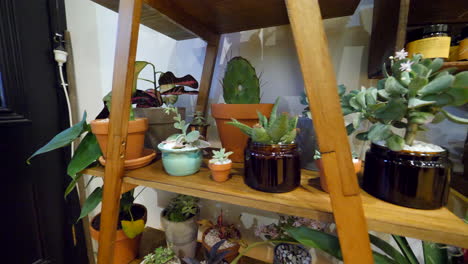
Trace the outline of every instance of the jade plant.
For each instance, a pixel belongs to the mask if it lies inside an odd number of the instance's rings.
[[[164,109],[166,114],[175,113],[174,121],[175,119],[174,127],[182,132],[177,134],[172,135],[166,139],[163,143],[165,144],[163,148],[170,149],[196,148],[205,148],[211,145],[206,141],[201,139],[202,137],[199,131],[195,130],[187,133],[188,127],[191,125],[184,120],[183,120],[180,114],[177,109],[178,108],[172,107],[168,107]]]
[[[199,204],[198,206],[199,198],[194,197],[186,195],[178,195],[170,201],[169,205],[165,209],[165,213],[164,211],[165,216],[169,221],[174,222],[181,222],[185,221],[189,219],[198,213],[199,209]]]
[[[233,58],[228,62],[224,77],[222,80],[223,93],[224,99],[227,104],[258,104],[260,101],[260,81],[255,69],[247,59],[238,56]]]
[[[290,144],[294,142],[297,134],[297,127],[298,118],[297,116],[291,117],[285,112],[278,116],[277,113],[279,98],[277,98],[273,108],[269,119],[259,112],[258,111],[259,123],[252,127],[250,127],[234,119],[230,122],[227,123],[239,128],[242,132],[246,134],[251,138],[253,142],[264,144]]]
[[[178,259],[175,253],[170,248],[160,247],[159,247],[154,250],[154,252],[149,254],[144,257],[144,264],[160,264],[179,263]]]
[[[376,87],[364,88],[346,93],[344,86],[339,86],[339,94],[341,98],[341,104],[344,115],[355,114],[353,122],[347,126],[348,134],[359,128],[362,121],[368,119],[372,124],[367,131],[359,133],[356,137],[361,140],[370,140],[374,142],[384,141],[391,150],[398,151],[402,150],[406,144],[410,146],[414,144],[417,133],[426,130],[427,123],[436,123],[445,119],[462,124],[468,124],[468,120],[451,114],[444,107],[449,106],[460,106],[468,103],[468,70],[453,75],[456,69],[452,68],[442,69],[443,60],[439,58],[433,59],[423,58],[421,54],[416,54],[411,58],[407,58],[408,53],[403,50],[396,52],[395,56],[390,58],[391,75],[387,71],[384,63],[383,70],[385,78],[379,81]],[[404,129],[404,136],[395,133],[395,129]]]
[[[214,150],[212,151],[213,155],[209,162],[211,163],[218,164],[226,164],[231,162],[232,161],[228,158],[233,152],[231,151],[227,152],[226,153],[225,148],[222,148],[218,151]]]

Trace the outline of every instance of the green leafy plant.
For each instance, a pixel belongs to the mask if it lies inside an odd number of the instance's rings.
[[[169,248],[161,247],[159,247],[154,250],[154,252],[149,254],[144,257],[144,264],[163,264],[168,263],[172,261],[176,261],[177,257],[175,253]]]
[[[207,125],[207,124],[206,120],[202,111],[196,111],[193,116],[193,119],[191,123],[192,125],[201,126]]]
[[[242,57],[234,57],[228,62],[224,77],[222,80],[223,94],[224,99],[227,104],[258,104],[260,101],[260,82],[259,78],[256,74],[255,68],[251,64],[249,61]]]
[[[267,118],[258,111],[259,123],[253,127],[250,127],[246,125],[241,123],[235,119],[232,119],[232,122],[227,122],[227,123],[239,128],[242,132],[248,135],[252,140],[254,142],[265,144],[289,144],[293,143],[296,137],[297,133],[297,128],[298,116],[290,117],[286,112],[277,117],[277,109],[279,101],[279,97],[275,103],[270,116],[270,119]]]
[[[189,219],[198,213],[199,209],[199,204],[198,206],[199,198],[194,197],[186,195],[182,195],[180,194],[171,200],[169,204],[165,209],[164,214],[170,222],[181,222],[185,221]]]
[[[443,108],[447,106],[460,106],[468,102],[468,70],[454,75],[455,68],[441,69],[443,62],[441,58],[431,59],[425,59],[419,54],[414,55],[411,59],[406,58],[407,53],[403,50],[396,53],[396,57],[391,57],[391,75],[387,72],[384,64],[383,70],[385,78],[378,82],[377,87],[363,88],[359,91],[354,90],[346,94],[344,86],[339,86],[339,94],[341,98],[341,105],[344,115],[355,113],[356,115],[352,123],[347,126],[348,134],[359,128],[362,120],[369,120],[372,124],[368,131],[357,134],[358,140],[385,141],[387,146],[394,151],[402,150],[405,145],[413,145],[417,132],[426,130],[425,125],[429,123],[437,123],[446,118],[454,122],[462,124],[468,124],[468,119],[455,116]],[[393,128],[405,129],[404,138],[394,132]]]
[[[166,114],[174,113],[176,115],[174,118],[175,121],[174,126],[177,129],[181,130],[181,133],[172,135],[166,139],[163,143],[165,144],[164,147],[169,149],[196,148],[205,148],[211,146],[208,142],[201,139],[200,132],[195,130],[187,133],[188,128],[190,124],[183,120],[181,116],[176,107],[168,107],[164,110]]]
[[[224,244],[225,240],[222,240],[213,245],[213,246],[209,252],[205,249],[204,252],[204,261],[200,262],[198,260],[191,258],[185,258],[183,259],[186,263],[191,264],[202,264],[200,263],[207,264],[216,264],[223,263],[223,259],[226,255],[230,253],[230,251],[223,251],[218,253],[218,249]]]
[[[209,162],[211,163],[222,164],[228,163],[232,161],[228,158],[234,152],[231,152],[233,151],[225,152],[225,148],[221,148],[219,151],[214,150],[212,151],[213,155]]]

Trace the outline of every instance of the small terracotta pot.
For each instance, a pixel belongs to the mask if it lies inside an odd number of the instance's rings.
[[[211,171],[212,177],[213,180],[217,182],[224,182],[228,180],[229,178],[230,171],[232,167],[232,162],[231,162],[227,164],[216,164],[209,162],[208,165]]]
[[[357,175],[361,172],[362,166],[362,160],[358,159],[353,159],[354,170],[355,170],[356,175]]]
[[[140,158],[143,154],[143,150],[145,134],[148,128],[148,118],[138,118],[129,122],[128,129],[128,135],[127,139],[125,159],[128,160]],[[91,121],[91,126],[92,132],[96,137],[104,157],[106,159],[107,151],[108,131],[109,123],[109,119],[100,119]]]
[[[111,264],[127,264],[131,261],[137,258],[138,253],[142,234],[139,235],[132,239],[128,238],[122,230],[117,230],[115,243],[114,254],[114,260]],[[100,231],[95,229],[91,224],[90,227],[90,232],[91,236],[94,240],[99,241],[99,237]],[[146,208],[142,205],[138,204],[134,204],[133,207],[140,207],[144,209],[144,215],[142,218],[146,224],[147,216],[147,212]],[[98,214],[92,219],[91,223],[93,223],[98,216],[99,218],[101,214]]]
[[[317,159],[319,160],[315,160],[316,167],[319,169],[320,181],[321,188],[326,192],[328,193],[328,186],[325,180],[325,177],[323,171],[323,165],[321,159]],[[354,171],[355,169],[356,176],[361,170],[362,164],[362,160],[357,159],[353,159]]]
[[[212,116],[216,119],[216,123],[221,142],[227,151],[231,151],[235,152],[229,158],[234,162],[244,162],[244,150],[247,144],[248,138],[240,129],[225,123],[231,121],[231,118],[235,118],[240,122],[245,124],[251,127],[257,123],[258,123],[258,117],[257,110],[269,119],[269,117],[274,104],[212,104],[211,107]]]
[[[225,261],[230,262],[234,260],[239,254],[240,244],[238,243],[236,243],[236,245],[232,247],[216,251],[220,253],[228,251],[229,252],[224,258]],[[212,249],[211,248],[208,244],[205,243],[205,238],[206,234],[213,228],[209,228],[203,232],[202,240],[202,244],[205,249],[209,251],[208,252]],[[240,232],[239,235],[240,237]]]

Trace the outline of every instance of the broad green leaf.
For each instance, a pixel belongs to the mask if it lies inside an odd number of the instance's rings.
[[[468,89],[468,71],[464,71],[455,75],[455,79],[453,83],[453,87],[462,88]]]
[[[437,58],[433,60],[430,65],[426,66],[431,70],[433,71],[431,72],[435,72],[439,70],[442,66],[444,61],[440,58]]]
[[[272,142],[272,138],[270,137],[264,127],[255,127],[252,129],[252,133],[251,137],[254,142],[262,143],[265,144],[269,144]],[[279,142],[279,139],[278,140]]]
[[[95,135],[89,132],[83,139],[80,143],[73,156],[67,168],[67,173],[70,177],[75,178],[76,174],[83,170],[98,159],[102,155],[101,150],[97,141]]]
[[[384,90],[385,88],[385,83],[387,78],[386,78],[379,80],[377,83],[377,89],[380,90]]]
[[[368,134],[367,136],[369,140],[374,141],[384,140],[391,136],[392,136],[391,126],[389,125],[378,123],[376,124],[375,124],[369,129]]]
[[[226,122],[226,124],[229,124],[234,126],[238,128],[244,133],[250,137],[252,134],[252,128],[242,123],[241,123],[235,119],[231,119],[233,120],[230,122]]]
[[[432,94],[424,96],[420,99],[427,101],[432,101],[436,103],[434,104],[440,107],[451,105],[455,100],[449,93],[445,92],[444,93],[438,94]]]
[[[386,143],[387,147],[394,151],[399,151],[403,149],[405,143],[404,139],[401,136],[394,134],[393,135],[386,139]]]
[[[418,112],[414,111],[409,113],[409,122],[412,123],[418,124],[420,125],[429,123],[433,121],[434,116],[432,113],[426,112]]]
[[[356,110],[355,109],[350,107],[342,106],[343,117],[344,116],[345,116],[349,114],[354,113]]]
[[[423,58],[420,62],[421,64],[427,67],[430,65],[431,65],[432,61],[432,59],[426,58],[424,60]]]
[[[135,62],[134,73],[134,77],[133,84],[132,95],[135,93],[137,88],[136,88],[138,77],[141,71],[148,65],[149,65],[149,62],[143,61],[137,61]]]
[[[405,237],[394,235],[392,235],[392,236],[396,242],[403,254],[407,259],[410,264],[419,264],[418,260],[417,259],[407,241]]]
[[[416,73],[418,76],[423,77],[427,77],[429,70],[428,68],[421,64],[413,64],[411,67],[412,72]]]
[[[456,116],[450,113],[443,109],[441,109],[441,111],[447,118],[448,119],[453,122],[461,124],[468,124],[468,119]]]
[[[428,79],[424,77],[416,76],[417,77],[413,78],[408,87],[409,93],[409,97],[411,98],[416,96],[418,91],[428,83]]]
[[[384,90],[378,90],[378,93],[377,94],[381,99],[386,100],[390,99],[390,95]]]
[[[422,96],[430,94],[437,94],[445,91],[449,89],[454,81],[455,77],[451,75],[445,75],[430,82],[419,90],[417,93],[418,94]]]
[[[361,91],[357,94],[355,98],[356,98],[356,101],[359,105],[360,106],[359,109],[365,109],[366,107],[366,91],[364,90],[362,91]]]
[[[194,142],[199,139],[200,135],[200,132],[196,130],[194,130],[187,134],[186,139],[186,141],[190,143]]]
[[[416,98],[410,98],[408,102],[408,108],[411,109],[418,108],[424,106],[430,105],[436,103],[436,101],[431,101],[427,99],[426,100],[422,100],[415,97]]]
[[[354,97],[352,97],[349,101],[350,106],[356,110],[361,110],[361,104],[358,102],[356,97],[358,97],[356,96]]]
[[[133,221],[131,221],[121,220],[122,229],[123,231],[128,238],[133,239],[144,231],[145,225],[144,221],[141,219]]]
[[[358,129],[360,125],[363,118],[362,119],[362,114],[359,114],[355,116],[353,120],[352,124],[355,129]]]
[[[410,264],[407,260],[400,252],[387,242],[383,240],[378,237],[371,234],[369,234],[371,243],[375,246],[377,247],[394,260],[399,264]]]
[[[278,142],[285,133],[287,133],[289,125],[288,122],[288,118],[289,118],[288,114],[284,113],[272,123],[270,123],[270,126],[267,132],[270,137],[273,141],[274,142]]]
[[[407,93],[407,89],[403,86],[393,77],[388,77],[385,83],[385,91],[392,97],[398,97]]]
[[[82,207],[80,215],[77,221],[88,215],[91,211],[95,209],[102,200],[103,189],[101,187],[97,187],[88,197],[84,203]]]
[[[367,106],[376,104],[377,102],[377,88],[371,87],[366,90],[365,99],[365,101]]]
[[[468,88],[453,87],[446,92],[446,93],[452,96],[453,99],[454,97],[454,101],[451,104],[455,106],[461,106],[468,103]]]
[[[375,112],[375,117],[384,121],[384,122],[397,121],[401,120],[405,115],[407,110],[407,107],[403,99],[393,99],[388,102],[385,107],[380,108],[376,111]]]
[[[340,260],[342,260],[342,255],[337,237],[323,232],[304,227],[299,227],[297,228],[292,228],[286,229],[286,232],[290,234],[293,238],[303,245],[307,247],[316,248],[321,250],[331,255]]]
[[[66,198],[72,191],[75,187],[78,180],[82,175],[80,174],[78,174],[74,177],[73,177],[71,181],[67,187],[64,193],[64,198]]]
[[[424,257],[424,263],[427,264],[447,264],[449,263],[449,259],[446,245],[431,242],[423,241],[422,242]]]
[[[134,189],[131,190],[126,192],[122,194],[120,201],[120,211],[123,212],[130,212],[131,214],[131,208],[134,202],[135,198],[133,194],[134,193]]]
[[[407,123],[399,121],[395,121],[391,123],[392,125],[393,126],[397,128],[405,128],[407,127]]]
[[[84,112],[82,120],[73,126],[63,131],[58,134],[53,138],[45,145],[32,154],[26,161],[29,165],[31,159],[36,156],[56,149],[61,148],[70,144],[80,136],[84,132],[88,129],[88,125],[86,123],[86,112]]]

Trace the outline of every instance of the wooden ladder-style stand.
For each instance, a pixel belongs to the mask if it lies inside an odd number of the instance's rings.
[[[358,264],[373,263],[368,234],[359,188],[352,164],[350,148],[346,133],[337,91],[337,84],[329,54],[318,1],[314,0],[286,0],[286,5],[311,110],[314,117],[313,121],[322,155],[324,171],[329,189],[334,218],[345,263]],[[118,29],[112,91],[112,101],[107,156],[107,163],[105,167],[101,221],[102,227],[99,239],[98,264],[112,263],[120,196],[123,183],[125,150],[132,88],[134,79],[134,68],[142,4],[142,0],[121,0],[119,8]],[[201,80],[200,93],[198,97],[197,109],[205,112],[219,44],[220,35],[209,31],[201,25],[194,24],[180,16],[179,21],[186,22],[192,32],[208,42]],[[176,10],[171,10],[167,0],[147,0],[145,1],[169,17],[177,16]]]

